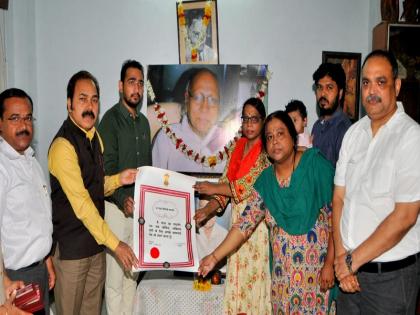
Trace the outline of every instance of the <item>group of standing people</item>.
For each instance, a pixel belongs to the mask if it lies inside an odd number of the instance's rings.
[[[199,192],[214,195],[213,207],[208,206],[197,211],[196,220],[202,222],[225,206],[222,196],[230,197],[235,207],[236,183],[248,179],[250,186],[240,186],[247,189],[243,212],[232,215],[233,221],[232,227],[224,241],[200,262],[199,273],[206,276],[222,258],[228,256],[228,264],[247,247],[243,256],[246,263],[228,268],[225,295],[225,314],[265,314],[267,305],[261,303],[266,297],[257,294],[264,283],[255,286],[246,276],[233,283],[230,280],[240,267],[242,272],[251,277],[271,282],[270,300],[273,314],[326,314],[336,312],[340,314],[414,314],[420,279],[420,225],[417,220],[420,209],[420,168],[418,164],[420,157],[420,126],[406,114],[396,99],[401,86],[396,59],[390,52],[377,50],[367,55],[362,68],[362,99],[367,115],[352,126],[340,109],[340,101],[344,95],[345,81],[338,66],[323,63],[314,74],[316,97],[322,115],[313,128],[313,149],[298,150],[298,135],[292,119],[283,111],[274,112],[265,119],[259,115],[250,118],[244,110],[251,105],[245,102],[242,114],[243,129],[251,124],[260,126],[260,136],[264,150],[272,164],[251,180],[246,172],[241,178],[229,179],[228,172],[237,161],[232,157],[239,155],[240,163],[250,158],[242,149],[239,141],[233,151],[224,176],[220,184],[198,183],[194,186]],[[252,236],[262,225],[268,226],[269,242],[254,243]],[[255,275],[256,267],[261,262],[270,267],[271,281],[264,268]],[[233,306],[230,299],[231,286],[235,287],[237,294]],[[270,247],[270,260],[259,252],[266,247]],[[245,131],[245,142],[252,144]]]
[[[420,128],[396,102],[401,83],[395,58],[387,51],[374,51],[365,58],[362,73],[362,99],[367,115],[353,126],[341,109],[345,88],[345,75],[340,65],[322,64],[313,75],[316,97],[321,116],[314,126],[311,138],[303,132],[307,122],[306,110],[296,103],[267,116],[261,99],[247,99],[242,108],[242,137],[230,149],[229,159],[219,183],[196,182],[194,189],[213,198],[194,215],[197,223],[202,224],[225,209],[228,202],[232,204],[232,227],[224,241],[209,255],[202,259],[198,272],[206,276],[223,257],[228,257],[224,308],[225,314],[325,314],[337,312],[341,314],[413,314],[420,280],[420,226],[417,222],[420,209]],[[39,283],[44,298],[45,314],[49,313],[48,289],[53,289],[58,314],[99,314],[104,286],[108,314],[130,314],[136,285],[136,275],[129,272],[138,262],[130,246],[131,240],[134,183],[138,167],[152,164],[152,155],[162,164],[173,163],[157,151],[167,140],[160,133],[156,139],[157,148],[152,154],[149,122],[139,111],[144,89],[143,67],[137,61],[129,60],[122,65],[119,87],[120,101],[105,113],[97,131],[95,127],[98,118],[100,93],[97,79],[85,70],[72,75],[67,87],[67,117],[51,143],[48,154],[51,192],[49,197],[45,178],[30,146],[33,135],[33,104],[29,95],[18,89],[7,89],[0,94],[0,218],[2,250],[5,270],[6,301],[1,294],[0,313],[25,314],[12,305],[13,290],[31,282]],[[187,112],[184,120],[175,126],[181,132],[192,131],[191,138],[206,149],[217,145],[215,120],[219,110],[219,91],[217,79],[209,70],[199,70],[189,82],[185,95]]]
[[[133,211],[133,196],[137,167],[151,164],[150,129],[147,119],[138,111],[143,95],[143,67],[136,60],[128,60],[123,65],[119,83],[120,101],[106,113],[99,127],[103,139],[95,128],[98,116],[100,93],[99,85],[95,77],[87,71],[79,71],[70,78],[67,87],[67,108],[68,116],[53,139],[48,152],[48,167],[50,175],[51,198],[48,193],[46,180],[30,146],[33,135],[33,100],[22,90],[14,88],[3,91],[0,95],[0,215],[2,250],[5,269],[6,300],[7,314],[25,314],[11,304],[13,297],[10,292],[26,283],[39,283],[43,299],[44,310],[39,314],[49,314],[49,290],[53,288],[57,314],[101,314],[102,296],[106,278],[106,307],[109,314],[131,314],[136,284],[135,276],[129,272],[138,262],[131,248],[130,217]],[[116,215],[114,207],[105,207],[106,196],[120,209]]]

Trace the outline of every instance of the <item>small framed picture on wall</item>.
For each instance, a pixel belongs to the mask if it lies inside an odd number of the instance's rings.
[[[180,64],[219,64],[217,10],[216,1],[189,1],[187,2],[177,2],[177,15],[178,37],[179,59]]]
[[[344,99],[343,110],[348,116],[352,122],[359,120],[359,110],[360,88],[361,62],[361,53],[344,52],[322,51],[322,63],[326,62],[335,63],[341,64],[344,70],[346,77],[346,87]]]

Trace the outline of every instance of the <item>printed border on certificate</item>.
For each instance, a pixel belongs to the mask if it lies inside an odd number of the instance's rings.
[[[143,224],[140,224],[139,229],[139,268],[158,269],[163,269],[182,268],[194,266],[194,262],[192,244],[192,237],[191,233],[193,232],[191,226],[191,213],[192,209],[190,207],[191,195],[187,192],[183,192],[170,189],[159,188],[157,187],[145,185],[141,185],[140,188],[139,213],[139,220],[143,219]],[[145,251],[144,237],[145,229],[144,224],[147,224],[147,221],[145,205],[145,201],[149,193],[152,193],[180,198],[185,200],[185,214],[186,218],[185,223],[187,248],[188,254],[188,260],[183,262],[168,262],[170,261],[152,263],[150,262],[145,262],[145,258],[144,249]],[[187,226],[191,227],[188,230]]]

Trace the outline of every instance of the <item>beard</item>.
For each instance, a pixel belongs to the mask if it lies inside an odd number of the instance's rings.
[[[337,109],[339,105],[339,96],[338,93],[331,107],[330,108],[326,108],[321,106],[320,103],[321,100],[325,100],[328,101],[328,100],[322,97],[318,100],[318,106],[320,110],[320,116],[330,116],[334,114]]]
[[[129,107],[134,109],[137,108],[138,104],[142,103],[143,98],[140,95],[139,98],[138,102],[134,102],[129,99],[131,98],[129,98],[124,95],[124,100],[125,102]]]

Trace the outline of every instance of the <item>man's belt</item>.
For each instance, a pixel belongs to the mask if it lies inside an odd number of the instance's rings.
[[[415,263],[420,257],[420,253],[419,253],[412,255],[405,258],[397,261],[385,262],[373,262],[367,263],[361,266],[358,270],[359,272],[376,273],[381,273],[395,271],[409,266]]]
[[[35,262],[34,263],[30,265],[19,269],[21,271],[31,269],[43,264],[45,261],[43,258],[42,260]]]

